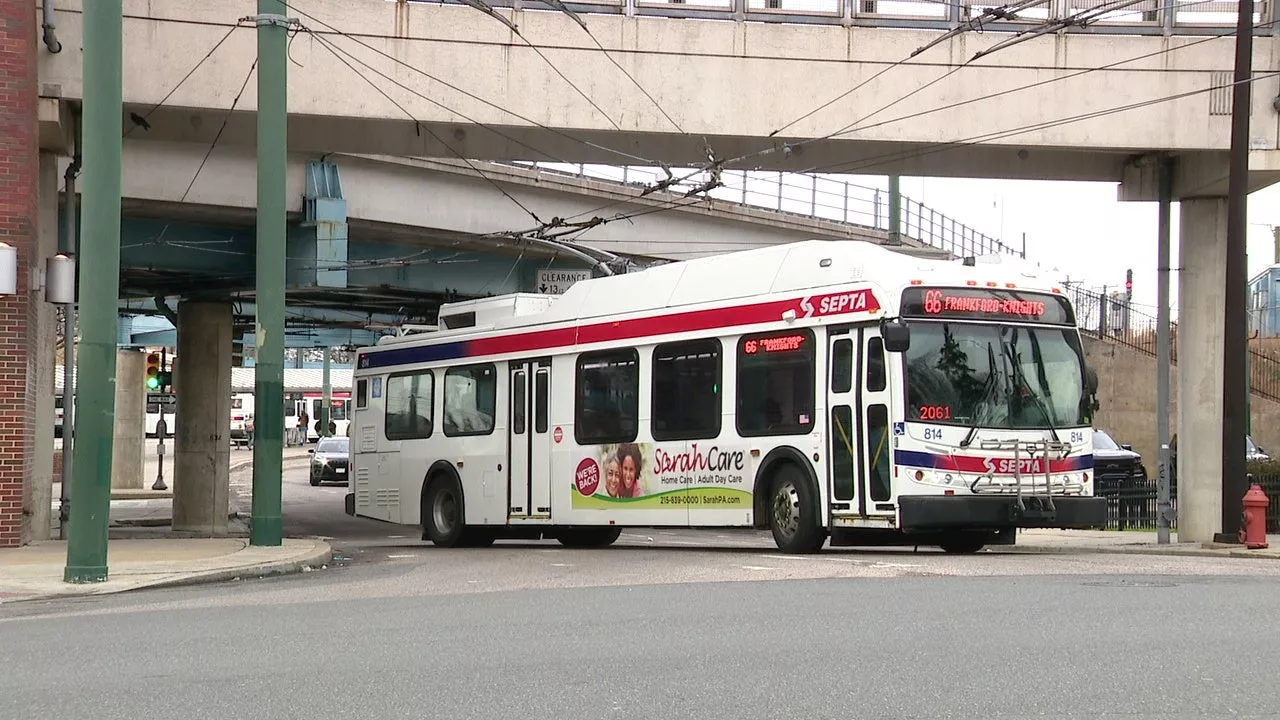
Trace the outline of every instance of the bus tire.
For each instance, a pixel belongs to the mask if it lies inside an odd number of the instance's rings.
[[[581,548],[600,548],[612,545],[620,536],[621,528],[616,526],[604,526],[606,527],[576,528],[561,530],[557,535],[557,540],[566,547]]]
[[[463,498],[460,485],[452,475],[439,473],[429,478],[421,499],[421,521],[425,540],[429,540],[436,546],[448,548],[461,546],[465,536],[464,509]]]
[[[779,550],[792,554],[810,554],[819,551],[825,542],[826,536],[818,522],[819,504],[813,484],[794,464],[787,462],[778,466],[769,485],[768,506],[769,526]]]

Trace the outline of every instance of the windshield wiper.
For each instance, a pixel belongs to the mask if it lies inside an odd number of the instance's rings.
[[[997,380],[996,366],[993,346],[988,341],[989,370],[987,379],[983,387],[981,395],[973,407],[973,420],[964,439],[959,443],[959,447],[968,448],[972,442],[981,422],[979,411],[987,402],[996,386]]]
[[[1055,444],[1061,442],[1048,407],[1039,394],[1032,390],[1026,376],[1023,372],[1015,354],[1011,342],[1005,346],[1005,354],[1017,374],[1016,381],[1027,390],[1029,395],[1043,414]],[[1043,366],[1043,359],[1039,352],[1038,344],[1033,337],[1031,342],[1034,355],[1037,356],[1037,363]],[[1042,382],[1042,389],[1045,384]]]

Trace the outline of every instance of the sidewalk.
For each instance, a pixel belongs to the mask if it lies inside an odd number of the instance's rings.
[[[160,458],[150,453],[145,459],[141,488],[113,488],[111,495],[112,501],[161,499],[172,498],[172,489],[174,482],[174,462],[171,439],[166,446],[167,455],[163,456],[165,480],[168,489],[160,491],[152,490],[160,465]],[[232,447],[230,454],[230,472],[234,473],[253,467],[252,453],[241,447]],[[311,445],[306,447],[296,446],[286,446],[283,450],[283,463],[289,464],[308,460],[310,456],[307,450],[315,448]],[[61,495],[61,482],[54,482],[52,492],[55,508]]]
[[[1179,542],[1176,532],[1171,532],[1169,545],[1158,545],[1155,531],[1100,531],[1031,529],[1018,532],[1017,543],[1011,549],[1031,552],[1078,553],[1114,553],[1272,559],[1280,559],[1280,535],[1267,535],[1268,549],[1249,550],[1242,545],[1231,545],[1211,543]]]
[[[108,579],[102,583],[74,584],[63,582],[67,551],[65,541],[45,541],[19,548],[0,550],[0,603],[74,596],[111,594],[142,588],[214,582],[295,572],[326,565],[332,556],[330,545],[319,539],[285,539],[280,547],[250,547],[247,540],[239,538],[196,539],[113,540],[108,543]]]

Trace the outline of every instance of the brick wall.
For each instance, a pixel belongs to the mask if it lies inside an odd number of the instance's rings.
[[[38,91],[36,6],[29,0],[0,0],[0,241],[18,248],[18,295],[0,297],[0,547],[14,547],[25,541],[24,510],[30,501],[29,472],[33,450],[34,396],[28,380],[31,373],[29,346],[32,341],[28,329],[34,326],[33,307],[29,297],[29,270],[37,239],[39,146],[37,127],[37,95]]]

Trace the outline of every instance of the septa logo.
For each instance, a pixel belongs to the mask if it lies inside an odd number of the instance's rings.
[[[811,317],[851,313],[874,312],[879,310],[880,306],[873,292],[869,289],[858,290],[803,298],[800,303],[800,309],[803,317]]]
[[[1045,474],[1045,468],[1040,459],[1022,458],[1018,459],[1008,458],[984,458],[983,464],[988,474],[1013,474],[1017,472],[1033,474]]]

